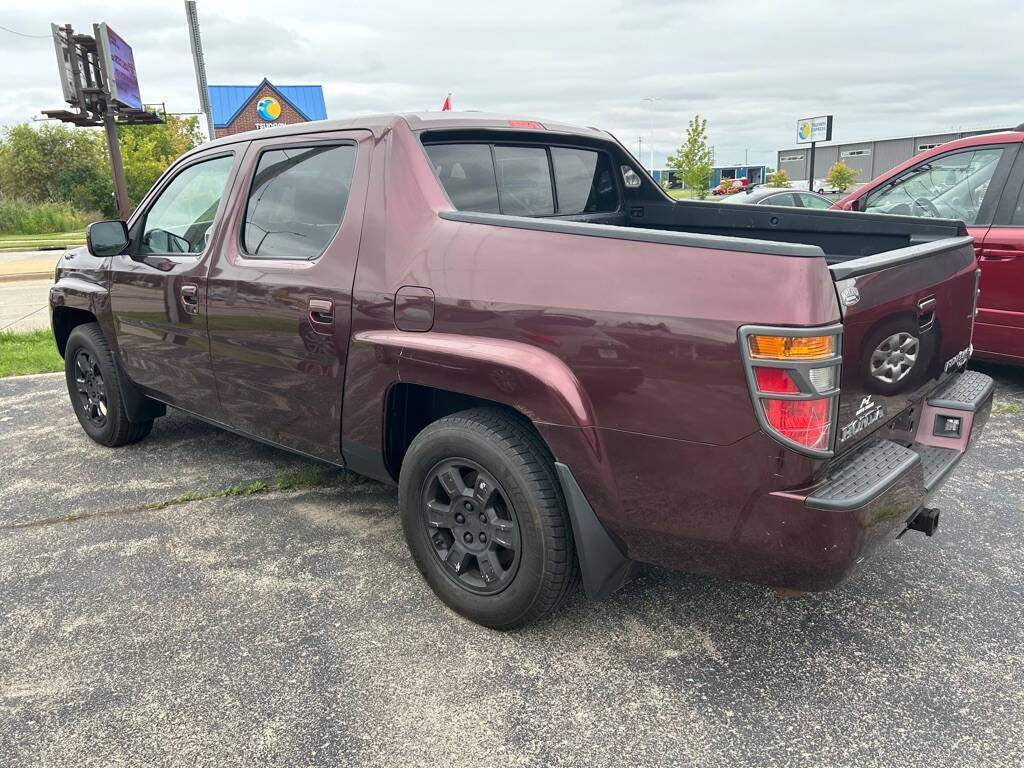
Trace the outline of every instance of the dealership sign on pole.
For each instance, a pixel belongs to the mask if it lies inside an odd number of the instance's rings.
[[[832,135],[833,115],[823,116],[799,119],[797,123],[797,144],[810,144],[808,171],[808,191],[814,191],[815,181],[814,176],[815,144],[820,141],[831,141]]]
[[[832,115],[799,119],[797,125],[797,143],[800,144],[812,143],[824,141],[830,141],[832,137],[832,127],[833,119]]]

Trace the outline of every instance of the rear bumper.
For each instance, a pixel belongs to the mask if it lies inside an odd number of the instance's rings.
[[[877,546],[901,533],[910,519],[929,502],[982,433],[991,411],[994,386],[991,377],[972,371],[962,373],[921,405],[914,433],[892,433],[892,439],[872,439],[829,467],[825,480],[805,494],[771,493],[764,499],[766,507],[776,512],[788,508],[796,525],[806,524],[818,550],[818,557],[813,557],[813,547],[795,545],[789,558],[786,548],[778,551],[779,562],[768,567],[774,578],[769,583],[798,590],[819,591],[835,587]],[[958,434],[950,434],[945,427],[950,418],[959,424]],[[811,523],[816,515],[818,524]]]

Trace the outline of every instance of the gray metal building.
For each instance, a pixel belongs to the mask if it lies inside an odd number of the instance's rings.
[[[943,143],[964,137],[1014,129],[1008,128],[965,131],[866,141],[822,144],[817,145],[815,156],[815,180],[822,180],[832,166],[841,159],[849,167],[859,172],[856,183],[865,183],[921,152]],[[779,150],[777,168],[785,171],[791,181],[807,181],[810,146],[802,146],[794,149]]]

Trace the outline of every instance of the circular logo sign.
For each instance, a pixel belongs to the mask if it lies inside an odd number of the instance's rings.
[[[270,96],[259,101],[257,107],[257,113],[260,118],[269,122],[272,122],[279,118],[281,111],[281,107],[278,101]]]
[[[805,140],[809,138],[811,134],[811,125],[810,121],[801,121],[798,126],[798,131],[800,138]]]

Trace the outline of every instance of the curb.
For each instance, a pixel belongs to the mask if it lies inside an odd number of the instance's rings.
[[[45,272],[28,272],[20,273],[0,274],[0,283],[16,282],[23,281],[34,281],[42,279],[48,279],[52,281],[54,273],[52,269]]]

